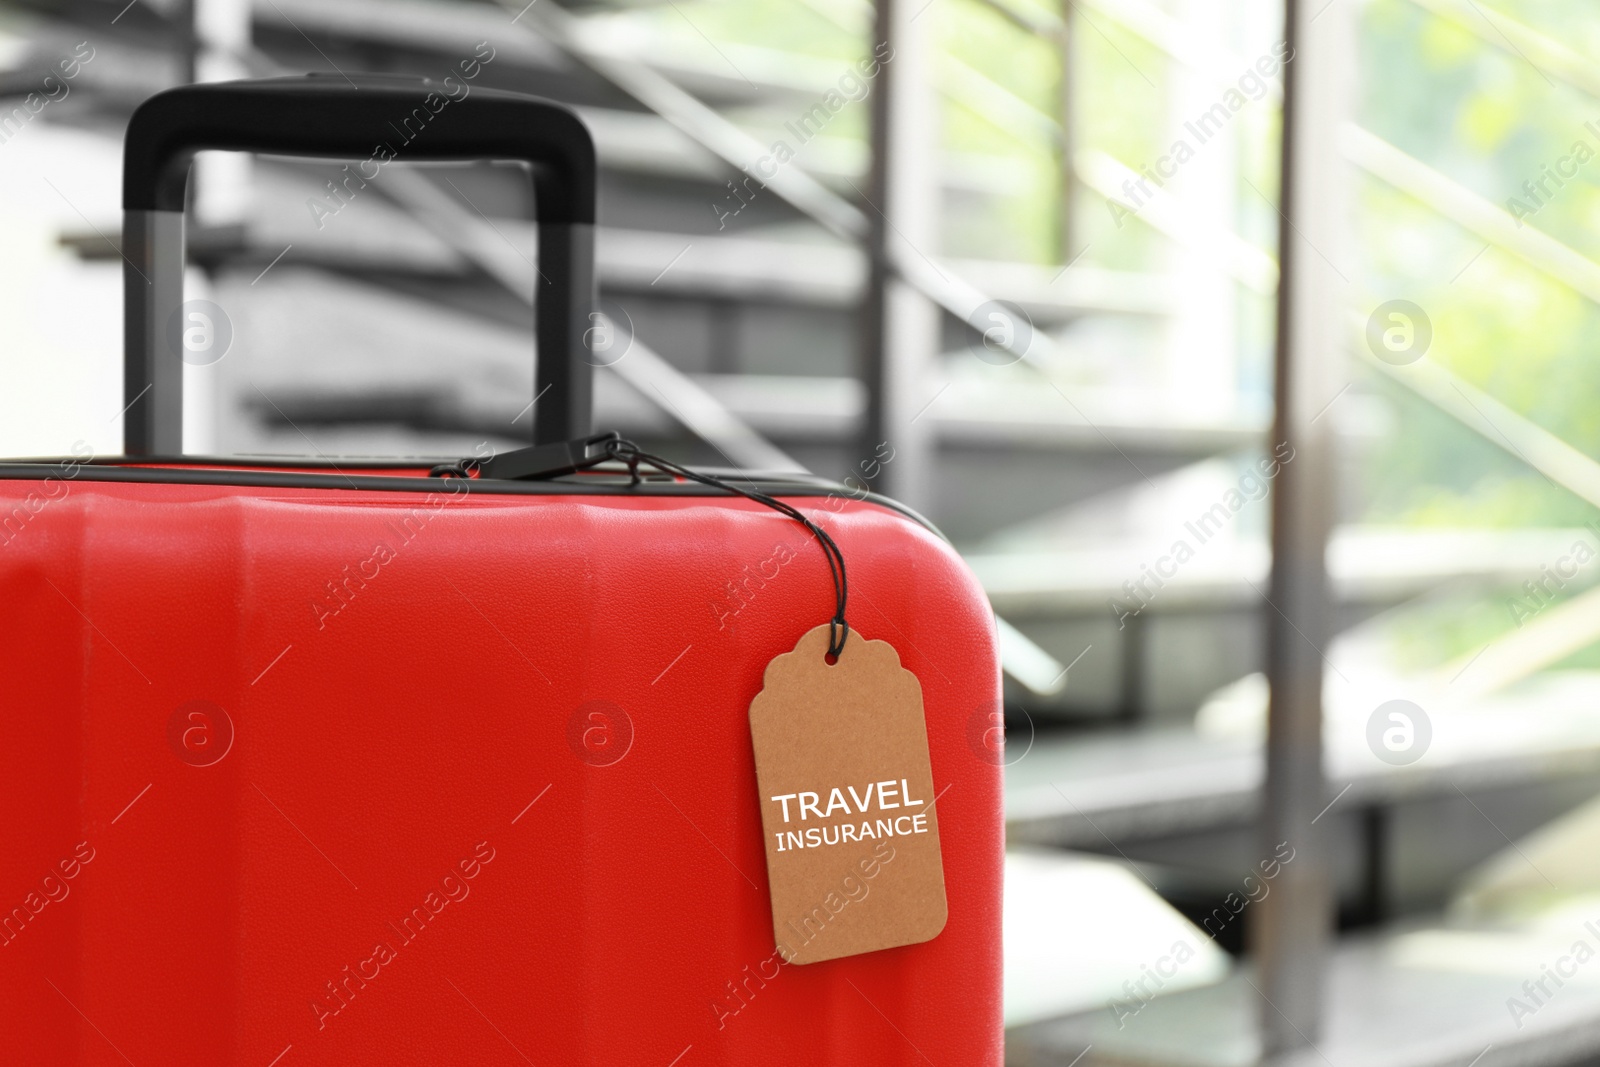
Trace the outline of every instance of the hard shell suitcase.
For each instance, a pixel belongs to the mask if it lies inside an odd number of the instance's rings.
[[[834,537],[848,563],[852,634],[890,642],[922,686],[948,904],[946,927],[927,942],[799,966],[776,954],[748,715],[767,664],[830,613],[828,564],[806,528],[763,506],[689,481],[594,471],[540,479],[434,476],[412,465],[181,459],[181,364],[163,334],[182,297],[182,206],[189,158],[201,147],[360,158],[428,100],[425,84],[288,79],[179,88],[148,100],[130,122],[125,157],[128,455],[0,464],[0,1051],[4,1064],[300,1067],[363,1064],[912,1065],[975,1067],[1000,1064],[1001,768],[986,740],[1000,690],[992,617],[977,582],[942,538],[893,502],[803,477],[756,477],[754,484],[802,509]],[[403,158],[514,158],[534,168],[540,236],[538,443],[555,444],[588,433],[590,371],[580,340],[593,299],[594,150],[570,111],[530,98],[478,89],[435,116]],[[839,899],[846,908],[896,873],[888,859]]]

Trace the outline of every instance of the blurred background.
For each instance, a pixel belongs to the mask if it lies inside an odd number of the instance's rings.
[[[396,73],[545,95],[576,107],[596,136],[601,165],[596,425],[704,466],[808,471],[903,499],[938,525],[973,566],[998,613],[1006,681],[1004,709],[973,710],[972,751],[1006,766],[1008,1063],[1245,1064],[1283,1056],[1330,1064],[1600,1063],[1600,784],[1600,373],[1593,362],[1600,323],[1600,15],[1588,5],[1540,0],[1325,0],[1293,8],[1329,42],[1286,41],[1284,5],[1260,0],[614,0],[36,0],[0,11],[0,455],[121,451],[120,135],[140,100],[179,82],[281,74]],[[188,296],[214,303],[219,355],[186,368],[185,450],[197,453],[456,457],[526,442],[535,408],[531,346],[535,229],[526,175],[505,165],[353,166],[207,153],[191,187]],[[1265,755],[1274,619],[1298,630],[1306,616],[1273,600],[1272,514],[1290,477],[1329,508],[1317,702],[1301,710],[1322,752]],[[1336,279],[1300,293],[1322,309],[1318,370],[1328,387],[1285,433],[1273,431],[1280,237],[1287,220]],[[1283,199],[1285,79],[1330,88],[1307,114],[1289,171],[1307,177],[1299,203]],[[1281,834],[1284,787],[1315,815]],[[1294,445],[1322,434],[1317,467]]]

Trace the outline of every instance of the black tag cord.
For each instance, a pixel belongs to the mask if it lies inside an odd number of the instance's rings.
[[[842,552],[829,534],[793,506],[760,492],[743,488],[711,475],[701,473],[641,450],[633,443],[624,439],[614,438],[604,443],[605,455],[627,464],[637,484],[638,467],[641,463],[675,476],[718,488],[774,509],[805,526],[817,540],[827,560],[834,585],[836,603],[834,616],[830,621],[829,656],[837,658],[841,653],[849,633],[849,627],[846,620],[847,582]]]

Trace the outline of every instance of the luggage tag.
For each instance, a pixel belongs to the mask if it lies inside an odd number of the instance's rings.
[[[793,650],[771,660],[749,712],[765,842],[775,940],[786,963],[806,964],[927,941],[940,934],[947,920],[947,906],[921,686],[888,642],[852,636],[845,618],[847,587],[844,558],[830,535],[790,504],[645,452],[613,433],[550,447],[520,450],[498,467],[480,463],[478,473],[488,477],[548,477],[621,461],[638,485],[640,464],[744,497],[785,514],[808,528],[824,551],[835,587],[836,607],[832,620],[803,634]],[[434,470],[439,475],[471,476],[468,461]]]
[[[944,928],[947,913],[939,835],[920,684],[888,642],[852,635],[830,664],[830,625],[824,624],[802,635],[794,650],[775,657],[766,668],[763,688],[751,703],[750,713],[777,949],[788,963],[805,964],[931,940]]]

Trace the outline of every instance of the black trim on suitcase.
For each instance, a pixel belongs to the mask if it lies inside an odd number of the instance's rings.
[[[351,460],[327,474],[307,473],[303,468],[319,465],[295,458],[249,459],[251,467],[276,466],[296,469],[280,471],[238,468],[239,461],[187,456],[145,459],[140,462],[187,464],[183,467],[126,466],[126,459],[37,458],[21,461],[0,459],[0,480],[63,481],[63,468],[70,463],[78,467],[71,480],[118,483],[147,483],[328,490],[386,491],[420,493],[465,491],[469,494],[518,495],[711,497],[728,500],[726,492],[693,482],[645,480],[632,486],[627,472],[575,475],[566,480],[514,481],[341,473],[348,471],[424,467],[439,461]],[[894,499],[819,478],[806,479],[788,474],[706,469],[710,472],[776,498],[828,497],[874,504],[902,515],[948,543],[948,538],[926,517]]]

